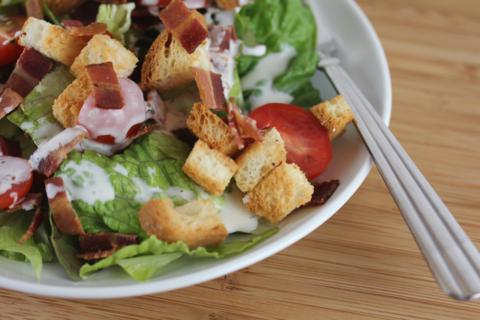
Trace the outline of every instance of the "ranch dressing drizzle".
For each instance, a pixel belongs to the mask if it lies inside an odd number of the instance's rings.
[[[278,103],[292,103],[293,97],[287,93],[275,89],[273,85],[273,81],[287,70],[290,60],[295,57],[297,53],[294,47],[287,45],[283,45],[281,51],[276,53],[270,53],[259,61],[253,70],[248,73],[242,80],[242,89],[251,90],[255,89],[260,92],[252,94],[249,100],[253,109],[267,103],[277,102]]]
[[[248,212],[242,202],[240,191],[236,190],[228,195],[226,192],[225,197],[220,213],[221,218],[228,232],[228,233],[241,232],[250,233],[257,229],[258,225],[258,217]]]

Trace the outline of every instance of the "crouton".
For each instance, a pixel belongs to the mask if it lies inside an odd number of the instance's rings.
[[[175,208],[171,199],[153,199],[144,205],[139,212],[139,221],[144,231],[149,235],[154,235],[159,239],[170,243],[178,241],[183,241],[191,248],[202,246],[206,247],[219,245],[227,237],[228,233],[222,222],[217,208],[211,199],[201,200],[195,200],[181,206]]]
[[[194,79],[193,67],[210,70],[211,66],[206,42],[201,44],[192,54],[188,54],[179,41],[169,32],[166,30],[159,35],[150,48],[146,56],[142,67],[141,76],[141,86],[143,90],[157,89],[160,93],[183,86],[193,81]]]
[[[93,36],[74,61],[71,67],[71,72],[77,77],[79,77],[86,72],[85,66],[92,64],[98,64],[111,61],[119,78],[128,77],[133,72],[138,61],[137,57],[131,51],[126,48],[118,41],[104,34],[98,34]]]
[[[237,145],[235,142],[235,137],[231,129],[222,119],[212,112],[204,105],[200,103],[196,103],[193,107],[186,121],[187,127],[200,139],[204,140],[210,147],[219,151],[228,156],[232,155],[238,151]]]
[[[328,131],[330,140],[334,140],[338,136],[343,133],[346,127],[354,118],[353,112],[352,112],[345,99],[340,95],[331,100],[323,102],[311,108],[310,110],[321,123]]]
[[[189,177],[209,192],[215,195],[221,195],[229,183],[238,168],[236,163],[230,158],[218,151],[210,148],[206,143],[199,139],[195,144],[182,169]]]
[[[247,208],[253,213],[270,221],[275,224],[282,220],[295,209],[309,202],[311,199],[314,189],[298,166],[291,164],[283,163],[274,169],[249,192],[244,198],[244,202]]]
[[[262,141],[258,141],[250,145],[236,160],[237,164],[239,168],[235,176],[235,180],[238,187],[242,192],[248,192],[254,188],[260,180],[268,174],[272,170],[286,160],[286,151],[284,143],[278,131],[274,128],[271,128],[265,135]]]
[[[49,23],[43,20],[29,17],[22,27],[22,33],[18,41],[20,45],[30,48],[33,48],[47,57],[64,64],[70,66],[87,43],[86,39],[71,34],[63,28]]]
[[[47,5],[52,12],[57,15],[63,15],[68,12],[74,9],[87,1],[85,0],[67,0],[69,1],[61,0],[43,0],[43,3]]]
[[[218,7],[225,10],[233,10],[238,7],[242,5],[240,3],[241,1],[239,0],[217,0],[215,1]]]
[[[83,75],[83,76],[74,80],[55,100],[52,108],[54,117],[66,128],[73,127],[77,124],[78,116],[83,105],[88,96],[92,91],[93,88],[87,75]]]

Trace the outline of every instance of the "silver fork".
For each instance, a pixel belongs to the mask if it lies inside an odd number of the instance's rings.
[[[443,202],[392,133],[384,123],[373,107],[348,75],[340,65],[340,61],[331,54],[335,49],[335,42],[330,38],[319,46],[321,61],[320,66],[324,68],[333,83],[349,104],[355,116],[355,124],[371,155],[378,169],[393,197],[440,287],[450,296],[459,300],[474,300],[480,298],[480,256],[477,249]]]

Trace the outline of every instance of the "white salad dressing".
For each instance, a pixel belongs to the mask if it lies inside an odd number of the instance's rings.
[[[47,184],[46,185],[46,192],[48,199],[54,199],[58,193],[62,192],[65,190],[63,186],[58,186],[53,183],[49,183]]]
[[[129,145],[133,142],[133,139],[127,138],[126,140],[120,143],[116,144],[106,144],[98,142],[93,140],[87,139],[82,140],[76,147],[76,150],[81,152],[85,150],[90,150],[98,153],[103,155],[110,156],[121,150],[125,149]]]
[[[125,176],[128,176],[128,171],[124,166],[120,164],[116,164],[113,168],[113,170]]]
[[[281,51],[276,53],[270,53],[259,61],[253,70],[243,77],[242,82],[242,89],[251,90],[255,89],[260,92],[257,94],[253,93],[249,100],[253,109],[267,103],[271,103],[275,102],[280,103],[290,103],[293,101],[293,97],[287,93],[274,89],[273,82],[276,78],[287,70],[290,60],[297,55],[296,49],[289,45],[283,45]]]
[[[133,177],[132,180],[138,190],[137,194],[136,194],[134,200],[142,204],[148,202],[154,195],[163,193],[161,188],[149,186],[146,182],[141,179],[137,177]]]
[[[241,232],[250,233],[256,230],[258,226],[258,217],[248,212],[242,202],[241,193],[237,190],[229,194],[226,193],[224,197],[225,197],[220,213],[221,218],[228,232],[228,233]]]
[[[184,189],[177,187],[170,187],[165,192],[168,197],[175,197],[183,199],[187,201],[191,201],[195,199],[195,195],[192,191]]]
[[[211,25],[216,24],[223,26],[229,26],[234,24],[235,16],[236,12],[233,10],[221,10],[217,8],[213,7],[209,7],[206,11],[205,16],[204,14],[206,21],[207,25]]]
[[[114,188],[110,181],[108,173],[103,169],[95,164],[87,160],[82,160],[78,163],[70,160],[64,168],[65,171],[74,172],[70,175],[64,174],[60,175],[64,182],[65,188],[71,200],[81,200],[92,206],[97,201],[104,202],[113,200],[115,196]]]
[[[228,100],[230,93],[235,81],[235,57],[237,56],[239,45],[239,41],[230,40],[229,44],[229,48],[226,50],[219,50],[216,48],[210,47],[210,58],[212,65],[212,71],[221,75],[221,79],[225,98]]]
[[[27,161],[23,159],[15,157],[5,156],[0,156],[0,194],[3,194],[12,188],[13,185],[21,183],[26,181],[30,179],[32,174],[32,169]]]
[[[267,51],[267,47],[264,45],[259,45],[251,47],[249,47],[244,44],[242,44],[242,54],[245,55],[251,56],[260,57],[265,55]]]

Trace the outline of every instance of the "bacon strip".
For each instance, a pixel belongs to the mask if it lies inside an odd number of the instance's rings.
[[[49,204],[55,224],[62,234],[72,235],[81,235],[85,234],[79,218],[69,199],[65,189],[63,179],[60,177],[54,177],[45,181],[46,191]]]
[[[76,145],[89,135],[88,134],[87,130],[80,126],[77,126],[72,128],[68,128],[59,133],[50,140],[40,146],[30,157],[29,161],[33,169],[38,171],[47,177],[51,176],[55,172],[71,150],[73,150]]]
[[[77,257],[86,261],[96,260],[105,258],[110,256],[115,253],[118,249],[116,247],[115,249],[99,251],[94,252],[82,253],[77,254]]]
[[[40,207],[38,207],[35,211],[31,222],[25,233],[23,235],[18,241],[19,244],[23,244],[31,238],[41,224],[44,216]]]
[[[305,206],[319,206],[325,204],[328,200],[331,197],[338,187],[340,183],[339,180],[333,180],[329,181],[326,181],[318,184],[314,184],[314,193],[313,193],[311,201],[306,204]]]
[[[28,0],[25,2],[25,6],[26,12],[28,17],[34,17],[38,19],[43,19],[44,17],[43,11],[42,4],[40,0]]]
[[[239,110],[233,98],[232,97],[227,105],[227,121],[233,132],[235,136],[238,148],[241,150],[245,147],[245,139],[250,139],[254,141],[261,141],[263,138],[263,134],[261,130],[257,128],[255,120],[249,117],[242,114]]]
[[[10,88],[15,91],[23,97],[27,96],[30,92],[46,74],[50,72],[53,67],[53,62],[35,50],[27,47],[22,53],[17,61],[15,68],[4,87],[6,88]]]
[[[104,109],[121,109],[124,105],[124,103],[119,82],[113,66],[112,62],[104,62],[106,63],[88,65],[86,68],[87,72],[94,89],[94,95],[96,107]]]
[[[1,119],[8,114],[14,110],[23,102],[23,98],[18,93],[13,90],[9,88],[6,88],[0,96],[0,119]]]
[[[234,27],[232,26],[213,25],[209,27],[209,38],[211,42],[210,45],[210,50],[222,52],[230,49],[230,40],[238,40]]]
[[[200,97],[203,103],[209,108],[215,110],[225,110],[226,103],[221,77],[221,75],[213,72],[198,68],[193,68],[194,78],[199,91]]]
[[[198,46],[208,37],[208,31],[203,16],[196,11],[190,11],[182,0],[172,0],[165,9],[161,11],[159,15],[166,29],[171,31],[180,42],[185,50],[189,53],[193,53]]]
[[[90,38],[97,34],[103,34],[107,32],[107,28],[106,24],[102,23],[94,22],[86,26],[83,26],[80,21],[73,20],[69,20],[72,21],[76,21],[75,24],[78,24],[73,26],[70,21],[69,23],[71,24],[67,26],[66,27],[68,31],[69,31],[71,35],[81,37],[85,37]],[[79,23],[81,24],[79,26],[78,23]]]
[[[79,241],[80,251],[83,251],[77,256],[85,260],[94,260],[107,257],[111,255],[116,251],[122,247],[129,245],[138,243],[138,238],[136,235],[132,235],[116,233],[100,233],[96,234],[87,234],[79,236]]]
[[[80,27],[84,26],[82,22],[80,20],[70,19],[66,19],[62,20],[62,25],[66,28],[76,27]]]

